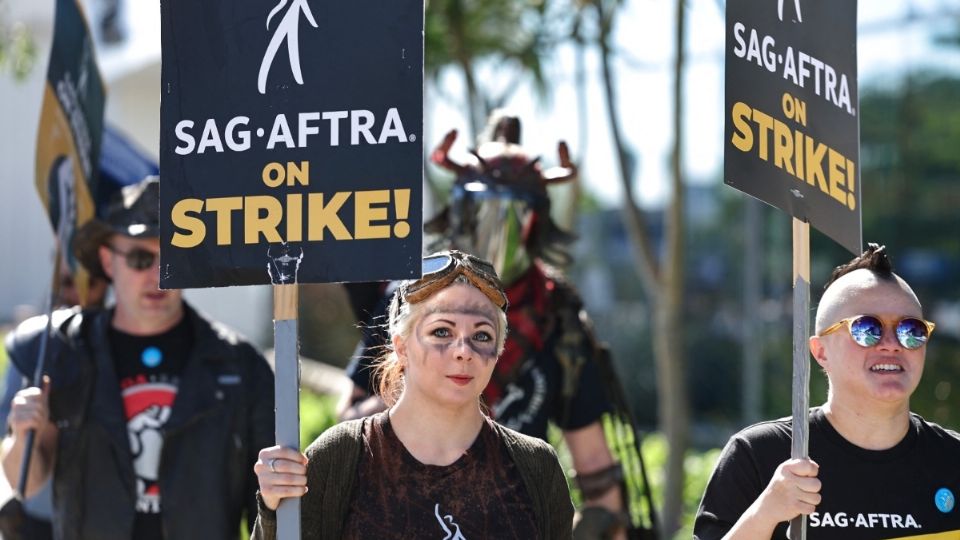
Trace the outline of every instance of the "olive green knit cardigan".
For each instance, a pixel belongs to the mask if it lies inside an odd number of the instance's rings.
[[[339,424],[327,430],[308,447],[306,454],[309,460],[307,471],[309,491],[301,500],[301,535],[305,540],[320,539],[328,540],[339,539],[353,493],[356,471],[362,447],[362,426],[371,419],[365,418]],[[572,538],[573,509],[564,475],[552,447],[542,440],[524,435],[494,423],[498,437],[504,442],[522,477],[531,500],[542,539],[563,540]],[[252,540],[272,540],[276,538],[276,515],[261,503],[257,521],[251,536]]]

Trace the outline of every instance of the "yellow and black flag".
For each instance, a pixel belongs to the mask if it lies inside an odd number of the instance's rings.
[[[42,105],[36,155],[36,187],[56,233],[60,257],[76,275],[81,297],[85,297],[87,277],[76,261],[71,246],[76,229],[96,214],[93,196],[97,191],[98,163],[103,125],[105,90],[96,62],[92,37],[81,7],[76,0],[56,0],[54,35]]]

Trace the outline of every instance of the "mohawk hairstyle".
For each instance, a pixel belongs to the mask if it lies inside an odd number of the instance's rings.
[[[841,277],[858,269],[865,269],[869,270],[882,279],[887,280],[894,280],[893,264],[887,254],[885,246],[874,243],[868,243],[867,249],[849,262],[836,267],[824,287],[824,291],[834,282]]]

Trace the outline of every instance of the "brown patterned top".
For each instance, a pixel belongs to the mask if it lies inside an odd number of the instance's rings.
[[[388,414],[382,412],[366,424],[362,432],[363,446],[358,467],[356,485],[343,531],[343,539],[401,539],[473,540],[490,538],[507,539],[540,539],[533,507],[522,478],[507,449],[492,426],[492,420],[486,419],[476,440],[464,455],[449,466],[426,465],[416,460],[405,448],[391,427]]]

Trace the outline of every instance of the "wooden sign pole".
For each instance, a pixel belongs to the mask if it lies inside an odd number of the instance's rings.
[[[298,346],[298,285],[294,284],[273,285],[274,297],[275,373],[276,433],[276,444],[300,451],[299,423],[299,402],[300,372]],[[300,498],[284,498],[277,509],[277,540],[300,540]]]
[[[810,260],[810,249],[809,245],[810,227],[808,222],[793,218],[793,341],[792,438],[791,459],[808,458],[809,420],[809,391],[810,371],[809,348]],[[806,516],[802,515],[790,521],[790,540],[806,540]]]

